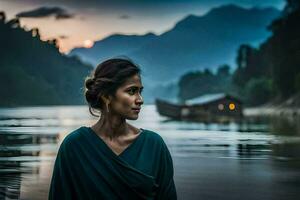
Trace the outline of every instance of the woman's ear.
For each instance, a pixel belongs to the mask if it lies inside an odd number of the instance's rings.
[[[101,98],[105,104],[109,103],[109,102],[108,98],[103,95],[102,94]]]
[[[108,97],[103,95],[102,94],[101,98],[105,104],[109,104],[111,102],[111,98],[109,95]]]

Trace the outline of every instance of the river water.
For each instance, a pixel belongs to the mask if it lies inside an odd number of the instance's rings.
[[[174,178],[179,200],[194,200],[205,199],[212,200],[257,199],[261,200],[276,199],[280,200],[287,199],[300,200],[300,120],[296,118],[273,118],[253,120],[239,124],[233,122],[225,124],[172,121],[158,114],[154,105],[144,105],[137,120],[128,122],[140,128],[148,129],[157,132],[162,136],[172,155],[174,166]],[[50,181],[52,173],[54,160],[60,143],[67,134],[81,126],[89,126],[96,122],[97,118],[93,117],[89,114],[87,106],[46,106],[44,107],[30,107],[0,108],[0,199],[47,199]]]

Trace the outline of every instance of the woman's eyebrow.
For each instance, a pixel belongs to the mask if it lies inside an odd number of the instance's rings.
[[[127,87],[127,89],[132,88],[139,88],[138,86],[131,86]],[[144,89],[143,85],[142,88],[141,86],[140,89]]]

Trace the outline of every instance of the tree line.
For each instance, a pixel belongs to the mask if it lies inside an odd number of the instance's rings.
[[[35,28],[28,30],[20,26],[20,21],[17,17],[7,21],[5,12],[0,12],[0,75],[1,73],[0,86],[1,97],[0,100],[0,106],[40,105],[80,104],[84,104],[83,89],[83,85],[84,77],[89,74],[93,67],[84,63],[77,57],[68,57],[60,53],[58,47],[57,40],[53,39],[45,41],[41,41],[39,30]]]
[[[194,72],[190,72],[182,76],[178,83],[179,89],[178,98],[182,101],[205,93],[224,92],[237,96],[247,105],[252,106],[259,105],[277,99],[283,101],[291,96],[300,92],[300,27],[298,24],[300,20],[300,6],[297,0],[288,0],[280,18],[276,19],[267,27],[273,34],[257,48],[247,44],[241,44],[237,52],[236,61],[237,66],[233,72],[229,73],[229,67],[220,66],[217,73],[214,74],[207,69],[203,71]],[[221,70],[226,73],[220,73]]]

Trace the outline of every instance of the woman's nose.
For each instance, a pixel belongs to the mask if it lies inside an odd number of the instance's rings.
[[[142,105],[143,101],[143,98],[141,94],[138,94],[138,96],[136,100],[136,102],[141,103]]]

